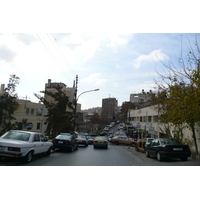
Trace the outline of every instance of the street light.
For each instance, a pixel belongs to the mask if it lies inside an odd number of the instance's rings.
[[[99,89],[93,89],[95,90],[90,90],[82,92],[82,93],[77,97],[76,102],[77,103],[79,97],[83,94],[88,92],[99,91]]]
[[[79,95],[75,100],[74,114],[74,128],[75,130],[76,122],[76,115],[77,103],[79,98],[82,94],[95,91],[99,91],[99,89],[93,89],[95,90],[91,90],[85,91],[80,94]]]

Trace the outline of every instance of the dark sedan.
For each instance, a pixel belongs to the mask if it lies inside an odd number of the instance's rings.
[[[73,151],[78,149],[78,143],[76,139],[75,135],[71,135],[70,133],[61,133],[63,134],[59,134],[56,138],[52,140],[53,145],[52,150],[55,150],[57,148],[64,150],[68,150],[72,152],[73,152]]]
[[[86,136],[87,140],[88,140],[88,144],[93,144],[93,140],[94,140],[92,136]]]
[[[147,146],[145,154],[146,154],[147,157],[153,156],[151,157],[157,157],[158,162],[163,160],[163,158],[179,158],[183,161],[187,161],[187,158],[191,156],[191,152],[189,146],[181,143],[177,140],[176,139],[162,138],[158,138],[160,139],[155,139],[148,145]]]

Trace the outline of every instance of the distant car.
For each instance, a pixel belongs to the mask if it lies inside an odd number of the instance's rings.
[[[53,145],[52,150],[54,150],[58,148],[58,149],[65,150],[69,150],[70,152],[74,152],[73,151],[78,149],[78,143],[76,139],[76,136],[74,135],[69,134],[71,133],[61,133],[52,140]]]
[[[136,152],[137,151],[141,150],[142,151],[146,151],[146,146],[151,143],[152,140],[153,142],[154,138],[143,138],[138,141],[136,146],[135,147]]]
[[[86,136],[87,140],[88,140],[88,144],[93,144],[93,140],[94,140],[92,136]]]
[[[104,129],[104,131],[109,131],[109,127],[106,126]]]
[[[114,136],[113,135],[109,135],[108,137],[108,141],[111,142],[113,142],[111,140]]]
[[[22,159],[22,161],[26,162],[30,162],[32,159],[33,155],[44,153],[47,155],[51,155],[52,143],[48,141],[42,133],[25,131],[19,130],[10,130],[0,137],[0,157],[18,157]]]
[[[87,136],[82,135],[78,135],[76,139],[77,139],[78,145],[84,145],[86,148],[88,145],[88,141],[86,137]]]
[[[137,142],[125,136],[116,136],[112,138],[111,137],[111,142],[117,144],[117,145],[121,144],[130,145],[134,146],[137,145]]]
[[[94,148],[106,148],[107,150],[108,146],[108,142],[106,138],[107,137],[99,136],[94,139],[93,144]]]
[[[146,154],[147,157],[153,156],[151,157],[157,157],[158,162],[163,160],[163,158],[179,158],[183,161],[187,161],[187,158],[191,156],[191,152],[189,146],[187,145],[182,144],[182,143],[175,139],[163,138],[158,138],[160,139],[155,139],[148,145],[147,146],[145,154]]]

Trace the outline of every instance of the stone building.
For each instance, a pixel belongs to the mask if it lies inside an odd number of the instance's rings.
[[[102,99],[102,111],[101,116],[103,116],[107,117],[110,122],[113,121],[115,121],[118,113],[118,100],[117,102],[116,98],[105,98],[107,99]]]

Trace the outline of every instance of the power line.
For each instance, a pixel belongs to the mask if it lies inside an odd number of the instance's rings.
[[[57,65],[61,70],[67,79],[71,82],[71,80],[67,77],[65,73],[61,67],[52,54],[46,45],[43,41],[44,39],[43,40],[40,38],[43,38],[36,33],[37,36],[40,40],[50,55],[53,59]]]

